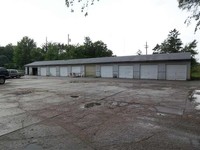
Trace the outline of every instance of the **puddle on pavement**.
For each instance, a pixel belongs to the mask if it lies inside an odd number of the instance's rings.
[[[91,103],[86,104],[85,103],[84,108],[90,108],[96,106],[100,106],[102,104],[97,102],[93,102]]]
[[[81,81],[75,80],[77,81],[70,81],[70,83],[89,83],[86,81]]]
[[[165,114],[178,115],[183,115],[183,110],[179,108],[174,108],[163,106],[157,106],[155,107],[157,111],[157,115],[165,116]]]
[[[80,96],[74,95],[69,96],[72,98],[78,98]]]
[[[30,144],[23,150],[42,150],[44,149],[40,146],[36,144]]]
[[[189,96],[189,99],[190,101],[195,103],[196,104],[195,108],[196,110],[200,110],[200,90],[195,90],[192,92],[191,93]]]

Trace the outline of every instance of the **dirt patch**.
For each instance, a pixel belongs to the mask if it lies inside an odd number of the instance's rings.
[[[87,104],[86,105],[85,103],[84,108],[90,108],[96,106],[100,106],[102,104],[97,102],[96,102],[92,102]]]
[[[18,90],[12,93],[9,94],[20,95],[26,95],[34,92],[34,89],[18,89]]]
[[[83,81],[78,80],[74,81],[70,81],[70,83],[90,83],[87,81]]]

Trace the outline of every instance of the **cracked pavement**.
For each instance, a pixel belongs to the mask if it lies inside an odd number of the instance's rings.
[[[0,85],[0,149],[3,150],[89,150],[133,150],[148,149],[152,150],[169,149],[195,150],[200,149],[200,110],[195,109],[196,104],[189,99],[192,90],[200,90],[200,81],[167,81],[145,80],[105,79],[91,78],[67,78],[26,76],[20,79],[13,79],[7,80],[5,85]]]

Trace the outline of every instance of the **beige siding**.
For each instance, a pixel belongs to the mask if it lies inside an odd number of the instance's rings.
[[[85,68],[86,77],[96,77],[96,66],[94,65],[86,65]]]

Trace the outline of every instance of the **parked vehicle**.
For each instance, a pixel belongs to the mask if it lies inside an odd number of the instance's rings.
[[[21,71],[19,71],[15,69],[7,69],[9,73],[10,78],[21,78],[19,77],[24,76],[24,73]]]
[[[20,77],[25,75],[25,71],[23,70],[18,70],[18,74]]]
[[[9,78],[9,74],[8,70],[3,67],[0,67],[0,84],[4,84],[7,78],[8,79]]]

